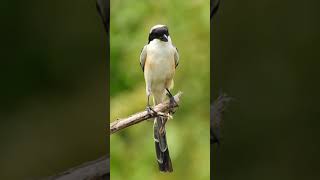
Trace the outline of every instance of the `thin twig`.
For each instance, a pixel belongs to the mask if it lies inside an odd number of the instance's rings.
[[[158,113],[151,113],[146,110],[135,114],[125,118],[119,119],[111,123],[110,124],[110,135],[117,132],[118,131],[133,125],[141,122],[148,119],[157,117],[158,116],[167,116],[166,112],[167,113],[171,108],[177,107],[180,100],[180,96],[182,95],[182,92],[178,92],[174,97],[176,104],[172,104],[170,107],[170,101],[168,100],[155,106],[153,109],[153,110]]]

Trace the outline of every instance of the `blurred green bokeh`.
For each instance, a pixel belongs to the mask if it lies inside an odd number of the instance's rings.
[[[139,62],[140,51],[147,42],[149,30],[154,24],[165,24],[169,27],[169,31],[174,44],[179,49],[180,63],[176,71],[174,93],[180,91],[184,92],[179,108],[172,119],[167,124],[167,137],[174,170],[173,174],[164,174],[159,172],[156,160],[152,130],[153,122],[144,122],[114,134],[110,137],[111,177],[114,180],[130,179],[134,180],[149,179],[187,179],[208,180],[210,176],[210,150],[209,129],[210,79],[210,40],[209,0],[202,0],[184,1],[180,0],[172,1],[168,0],[158,1],[146,0],[142,1],[122,0],[111,0],[111,32],[110,36],[111,64],[110,88],[111,100],[111,121],[145,109],[146,101],[144,78]]]
[[[19,0],[15,1],[3,0],[0,6],[1,31],[0,80],[1,84],[0,97],[0,179],[6,180],[39,179],[63,171],[87,161],[94,160],[106,154],[107,150],[106,143],[105,122],[107,111],[106,44],[106,35],[100,18],[97,12],[94,0],[80,1],[75,2],[60,0],[51,1],[31,0],[27,1]]]
[[[320,1],[273,1],[267,0],[253,1],[223,0],[213,26],[213,40],[211,45],[214,49],[214,66],[212,70],[214,74],[213,87],[215,94],[211,95],[215,98],[221,89],[235,99],[228,108],[224,121],[222,148],[220,157],[218,179],[231,180],[271,180],[320,179],[319,168],[320,155],[319,132],[320,123],[319,116],[319,94],[320,90],[319,77],[319,68],[320,62],[319,47],[320,33],[319,12]],[[216,155],[212,154],[214,161],[211,165],[216,165]],[[212,176],[218,175],[214,172]]]

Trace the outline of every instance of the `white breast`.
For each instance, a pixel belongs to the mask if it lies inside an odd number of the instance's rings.
[[[147,48],[147,62],[150,66],[149,72],[152,77],[150,78],[154,79],[158,79],[160,80],[173,77],[175,68],[174,61],[174,56],[173,47],[170,43],[166,42],[163,42],[157,39],[156,39],[151,42],[150,43]]]
[[[145,72],[144,73],[147,86],[149,85],[151,89],[151,91],[155,92],[156,91],[161,92],[165,89],[165,85],[169,83],[173,79],[175,71],[175,68],[174,53],[172,44],[169,42],[164,42],[157,39],[154,40],[150,42],[150,43],[147,47],[147,56],[146,65],[149,68],[145,68]]]

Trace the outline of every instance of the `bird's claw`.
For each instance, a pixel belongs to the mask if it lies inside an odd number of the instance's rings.
[[[173,99],[175,98],[170,98],[169,108],[169,112],[170,114],[174,114],[175,113],[174,109],[175,107],[179,107],[178,103]]]
[[[149,114],[157,114],[155,115],[159,114],[152,108],[150,107],[152,106],[148,106],[147,105],[146,110],[148,113]]]

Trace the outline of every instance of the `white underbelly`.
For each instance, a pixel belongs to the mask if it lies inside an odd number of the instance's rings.
[[[165,89],[172,80],[174,76],[175,70],[174,57],[169,55],[167,56],[161,55],[163,56],[156,56],[158,57],[153,56],[149,56],[146,63],[147,63],[148,68],[145,69],[145,75],[146,83],[150,85],[151,91],[161,91]]]
[[[157,95],[161,96],[165,92],[165,88],[170,88],[173,84],[173,79],[175,72],[175,64],[173,47],[170,43],[162,42],[159,40],[153,40],[147,47],[147,55],[145,63],[144,73],[146,84],[147,92],[150,90],[153,95]]]

